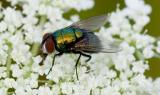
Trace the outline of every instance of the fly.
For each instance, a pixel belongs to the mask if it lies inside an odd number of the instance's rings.
[[[114,44],[115,43],[103,43],[105,42],[99,39],[101,38],[94,34],[95,29],[96,30],[105,24],[107,20],[107,15],[101,15],[99,16],[92,17],[75,23],[74,23],[71,25],[62,29],[56,30],[55,32],[51,33],[46,33],[43,37],[43,39],[41,43],[41,51],[42,49],[43,53],[50,54],[56,51],[58,51],[58,53],[54,55],[53,60],[52,66],[49,71],[48,74],[49,74],[52,69],[56,57],[61,55],[64,53],[70,53],[79,54],[79,56],[76,62],[75,69],[76,67],[76,76],[78,80],[77,66],[82,55],[83,56],[89,58],[85,61],[87,62],[91,59],[91,55],[88,54],[97,53],[115,53],[119,51],[121,51],[120,50],[119,46]]]

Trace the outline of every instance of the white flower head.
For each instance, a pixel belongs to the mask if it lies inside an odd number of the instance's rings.
[[[7,76],[6,69],[8,68],[4,67],[0,67],[0,78],[6,78]]]
[[[16,10],[9,7],[7,9],[3,11],[4,13],[4,21],[9,25],[14,25],[16,27],[20,27],[22,23],[21,20],[22,22],[22,13],[21,15],[20,11],[16,11]]]
[[[156,78],[155,80],[151,78],[147,78],[144,74],[145,71],[149,69],[149,67],[147,59],[155,57],[160,54],[160,41],[156,38],[149,35],[143,31],[145,25],[150,22],[150,18],[148,15],[152,12],[151,6],[145,3],[144,0],[125,0],[126,7],[121,9],[117,8],[116,12],[111,12],[107,19],[108,19],[109,26],[107,28],[104,26],[101,27],[98,33],[95,33],[100,39],[101,42],[107,46],[109,42],[119,41],[118,45],[122,48],[121,51],[114,53],[101,53],[91,54],[92,58],[89,62],[85,62],[87,58],[82,56],[78,64],[77,68],[79,80],[77,80],[75,69],[76,62],[79,55],[73,54],[65,54],[56,57],[53,64],[53,57],[56,52],[53,53],[46,56],[41,54],[40,45],[42,38],[45,33],[52,33],[57,30],[66,27],[71,24],[80,20],[79,16],[77,14],[73,15],[68,19],[64,18],[64,13],[68,12],[72,9],[78,11],[86,10],[94,6],[94,0],[7,0],[12,4],[7,7],[1,6],[0,11],[0,81],[0,95],[5,95],[9,94],[18,95],[57,95],[61,94],[72,95],[120,95],[160,95],[160,79]],[[51,70],[49,74],[50,68]]]
[[[144,48],[143,53],[144,57],[147,58],[152,58],[154,55],[153,46],[149,45],[151,46],[146,46],[148,47]]]
[[[39,86],[38,95],[45,95],[43,94],[49,95],[53,95],[53,93],[49,87],[45,86],[41,86],[40,88]]]

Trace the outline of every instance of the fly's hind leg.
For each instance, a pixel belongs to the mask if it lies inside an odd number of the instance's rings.
[[[75,69],[76,67],[76,74],[77,80],[79,80],[77,68],[81,55],[81,52],[76,62]]]
[[[77,68],[79,61],[81,57],[82,54],[84,56],[89,58],[85,61],[88,62],[91,58],[91,56],[83,53],[81,52],[78,53],[80,54],[76,62],[75,69],[76,67],[76,74],[77,80],[79,80]]]
[[[84,61],[86,62],[90,61],[92,57],[90,56],[92,55],[88,55],[84,53],[80,53],[84,56],[89,58],[88,59]]]
[[[50,73],[54,65],[55,58],[58,56],[62,55],[61,51],[60,53],[54,55],[51,68],[50,69],[47,75]]]

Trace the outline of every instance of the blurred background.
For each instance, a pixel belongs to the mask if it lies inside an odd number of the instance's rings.
[[[120,4],[120,8],[121,10],[124,6],[125,8],[124,0],[95,0],[95,4],[93,8],[88,10],[89,11],[84,11],[78,12],[74,10],[72,10],[64,14],[64,17],[68,19],[69,19],[71,15],[78,14],[79,14],[81,19],[83,19],[93,16],[100,15],[105,13],[109,13],[116,10],[118,2]],[[156,37],[160,37],[160,19],[159,21],[160,15],[160,0],[145,0],[145,2],[150,5],[151,5],[152,8],[152,12],[150,16],[151,20],[149,24],[144,28],[147,29],[148,29],[148,34],[150,34],[152,36]],[[160,77],[160,59],[156,58],[151,58],[153,59],[149,59],[150,70],[146,71],[145,74],[148,77],[157,78],[155,77]],[[10,4],[5,0],[1,0],[0,3],[1,3],[3,7],[4,5],[5,7]]]
[[[98,15],[106,13],[109,13],[116,10],[118,2],[120,4],[120,8],[121,10],[124,6],[125,8],[124,0],[95,0],[95,6],[91,9],[87,11],[78,12],[74,10],[70,11],[64,15],[67,18],[69,18],[69,16],[75,14],[79,14],[81,19],[84,19],[89,17]],[[151,20],[149,24],[144,28],[148,30],[148,32],[147,33],[152,36],[156,37],[160,37],[160,19],[159,21],[160,15],[160,0],[145,0],[146,3],[150,5],[151,5],[152,9],[152,13],[150,15]],[[146,71],[145,74],[148,77],[157,78],[155,77],[160,77],[160,59],[156,58],[151,58],[153,59],[149,59],[150,70]]]

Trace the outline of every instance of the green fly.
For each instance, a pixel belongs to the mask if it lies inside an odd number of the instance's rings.
[[[76,75],[78,80],[77,67],[77,66],[82,55],[83,56],[89,58],[85,61],[87,62],[91,59],[91,55],[88,54],[97,53],[101,53],[99,52],[106,53],[115,53],[119,51],[120,49],[118,45],[114,45],[114,43],[104,43],[98,36],[94,34],[95,29],[96,30],[106,23],[107,19],[107,15],[99,15],[101,16],[97,16],[89,18],[85,20],[80,21],[72,24],[62,29],[57,30],[52,33],[46,33],[43,37],[43,39],[41,45],[41,49],[43,52],[44,53],[48,54],[52,53],[56,51],[59,52],[54,55],[53,60],[52,66],[49,71],[49,72],[51,71],[54,64],[54,61],[56,57],[61,55],[64,53],[70,53],[79,54],[79,56],[76,62],[75,66],[76,70]]]

